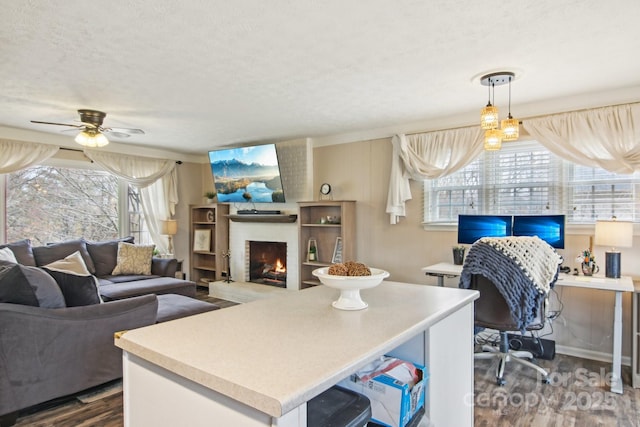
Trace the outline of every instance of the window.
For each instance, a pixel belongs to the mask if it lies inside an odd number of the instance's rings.
[[[104,171],[91,168],[42,165],[19,171],[6,175],[6,241],[13,241],[28,238],[36,245],[82,237],[96,241],[116,238],[122,235],[134,235],[136,242],[145,243],[149,240],[139,202],[138,192],[116,177]],[[122,219],[119,212],[124,212],[126,216]],[[121,195],[125,195],[124,202],[121,201]]]
[[[585,224],[594,223],[596,219],[608,219],[614,216],[622,220],[638,221],[640,217],[640,204],[636,195],[640,194],[640,174],[621,175],[594,168],[581,166],[562,160],[534,141],[503,145],[503,149],[495,152],[484,152],[480,157],[460,171],[439,179],[425,181],[425,223],[436,224],[447,224],[456,223],[458,214],[482,214],[505,215],[558,213],[567,215],[567,224]]]

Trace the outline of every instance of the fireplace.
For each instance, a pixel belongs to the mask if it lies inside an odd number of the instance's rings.
[[[286,267],[287,259],[287,242],[263,241],[247,241],[248,278],[250,282],[286,288],[287,286],[287,271]]]

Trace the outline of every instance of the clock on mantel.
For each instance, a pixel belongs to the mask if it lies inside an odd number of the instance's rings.
[[[320,195],[319,199],[322,200],[331,200],[333,199],[333,195],[331,193],[331,185],[327,183],[323,183],[320,187],[319,192]]]

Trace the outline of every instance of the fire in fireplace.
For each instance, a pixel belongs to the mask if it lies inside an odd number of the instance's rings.
[[[286,242],[249,241],[249,281],[256,283],[286,288],[286,268],[287,246]]]

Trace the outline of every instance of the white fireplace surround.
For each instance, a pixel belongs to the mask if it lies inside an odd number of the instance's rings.
[[[250,280],[246,266],[246,262],[248,255],[246,241],[284,242],[287,244],[287,256],[286,260],[287,276],[287,290],[299,290],[299,271],[298,267],[299,256],[298,229],[296,223],[268,223],[236,222],[230,221],[229,244],[231,255],[230,260],[232,280],[243,282],[248,282]]]

